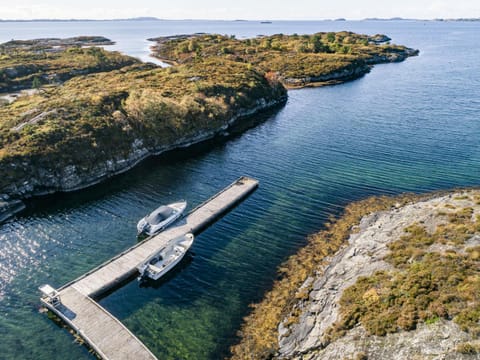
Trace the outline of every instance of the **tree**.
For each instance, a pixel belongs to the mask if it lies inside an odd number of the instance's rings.
[[[41,82],[39,78],[35,76],[33,79],[32,84],[32,88],[36,89],[40,88],[42,84],[41,83]]]
[[[312,45],[312,49],[314,53],[318,53],[323,51],[324,49],[324,47],[321,41],[321,39],[319,35],[314,35],[311,40]]]
[[[336,37],[334,32],[331,32],[327,33],[327,41],[331,43],[335,42],[335,39]]]
[[[88,52],[90,55],[95,57],[99,65],[102,67],[104,66],[107,60],[107,58],[104,51],[100,48],[96,47],[92,47],[88,49]]]

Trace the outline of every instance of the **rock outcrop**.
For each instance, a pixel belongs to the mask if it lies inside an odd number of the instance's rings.
[[[307,244],[279,267],[279,276],[261,302],[252,306],[253,310],[246,318],[239,332],[240,342],[231,347],[232,359],[293,359],[297,360],[338,359],[360,360],[447,359],[480,359],[480,190],[456,190],[458,191],[422,195],[404,194],[397,197],[373,197],[347,205],[342,216],[327,224],[324,230],[309,237]]]
[[[474,335],[462,329],[450,319],[437,319],[430,324],[422,323],[413,331],[402,331],[384,336],[369,335],[361,324],[347,331],[345,335],[332,341],[328,335],[328,330],[340,317],[340,300],[345,290],[352,285],[361,277],[368,277],[380,270],[389,271],[393,266],[384,259],[389,251],[388,245],[405,234],[405,228],[414,224],[421,224],[431,233],[440,225],[445,225],[447,215],[468,208],[475,223],[480,213],[479,191],[467,191],[441,196],[386,211],[376,212],[364,218],[354,230],[345,246],[324,267],[317,270],[317,274],[312,274],[301,287],[310,289],[308,298],[295,304],[295,311],[299,312],[298,322],[290,324],[283,320],[279,328],[279,349],[276,357],[280,359],[388,359],[479,359],[480,342]],[[480,246],[480,235],[473,232],[463,244],[454,246],[448,243],[431,245],[428,251],[440,253],[451,251],[462,253]]]
[[[389,360],[425,359],[438,360],[472,360],[480,357],[471,353],[471,347],[475,346],[471,336],[462,330],[454,322],[446,320],[440,320],[430,325],[422,324],[415,331],[401,332],[384,336],[369,336],[363,328],[359,326],[350,331],[344,336],[323,349],[308,352],[299,356],[295,356],[290,359],[312,360],[317,359],[327,360],[346,359]]]
[[[34,172],[26,171],[29,175],[1,189],[0,199],[4,199],[0,204],[0,223],[26,207],[20,199],[60,192],[67,192],[79,190],[97,184],[106,179],[127,171],[149,156],[158,155],[171,150],[188,147],[217,137],[228,136],[230,129],[240,125],[241,120],[285,103],[287,99],[286,94],[276,99],[258,99],[253,107],[239,110],[222,126],[215,129],[196,132],[194,135],[178,138],[175,142],[158,147],[146,147],[142,139],[135,139],[131,145],[131,150],[128,156],[113,158],[95,165],[87,170],[73,164],[67,166],[61,169],[53,169],[37,168]]]
[[[309,76],[298,78],[280,77],[280,79],[284,85],[290,88],[292,87],[296,88],[303,87],[315,84],[322,84],[329,85],[353,80],[361,77],[370,72],[371,68],[367,62],[360,62],[360,61],[330,73],[316,76]],[[373,62],[371,64],[379,63],[381,61]]]
[[[6,195],[2,195],[4,196],[0,196],[0,222],[2,222],[25,208],[25,206],[23,202],[19,200],[1,200],[4,199],[8,199],[10,198]]]

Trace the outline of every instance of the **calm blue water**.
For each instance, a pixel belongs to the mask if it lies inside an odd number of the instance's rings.
[[[117,41],[115,48],[143,59],[148,59],[148,37],[179,33],[214,32],[242,37],[262,34],[349,30],[369,34],[386,33],[396,42],[420,49],[421,55],[402,63],[377,66],[362,79],[339,86],[291,91],[286,106],[270,115],[260,125],[228,141],[149,160],[130,172],[89,190],[31,201],[28,210],[0,227],[0,359],[91,359],[85,348],[75,343],[70,335],[38,312],[38,285],[46,282],[58,287],[135,243],[135,223],[158,204],[186,198],[193,207],[241,175],[250,175],[260,180],[260,188],[244,203],[198,237],[188,258],[181,267],[156,287],[140,288],[133,282],[102,300],[101,304],[118,317],[162,359],[217,359],[223,356],[251,302],[257,301],[270,285],[280,262],[304,243],[307,235],[321,228],[328,215],[337,213],[349,202],[375,194],[395,194],[406,191],[422,192],[455,187],[479,185],[480,165],[480,36],[480,23],[386,22],[278,22],[268,25],[251,22],[164,21],[158,22],[0,23],[0,41],[48,36],[103,35]]]

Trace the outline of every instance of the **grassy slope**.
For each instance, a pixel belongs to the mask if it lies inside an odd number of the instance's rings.
[[[169,145],[182,137],[188,137],[200,131],[218,129],[240,110],[254,108],[258,99],[277,100],[286,94],[281,85],[243,64],[221,59],[212,59],[168,69],[142,64],[128,57],[94,48],[93,53],[103,55],[91,57],[92,49],[69,48],[65,51],[53,54],[54,58],[45,62],[52,70],[58,63],[61,68],[70,70],[69,63],[96,68],[102,64],[115,62],[116,71],[103,67],[100,72],[86,75],[77,75],[60,86],[43,87],[36,95],[21,97],[13,103],[0,106],[0,170],[3,175],[0,181],[0,192],[11,184],[35,174],[40,169],[53,173],[72,163],[85,173],[101,162],[123,158],[127,156],[135,139],[141,139],[146,147],[151,149]]]
[[[78,46],[66,46],[64,51],[60,48],[56,48],[38,41],[12,41],[0,45],[0,93],[25,88],[37,87],[41,85],[65,81],[77,75],[112,70],[140,62],[135,59],[116,52],[108,52],[100,48],[93,47],[89,48],[82,48]],[[79,39],[79,44],[90,45],[99,42],[91,41],[92,37],[84,37]]]

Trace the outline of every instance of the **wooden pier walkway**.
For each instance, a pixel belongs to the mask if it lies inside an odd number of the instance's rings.
[[[57,290],[61,303],[55,307],[47,297],[41,297],[42,303],[61,318],[75,331],[105,360],[130,359],[134,360],[157,359],[122,323],[98,304],[94,299],[115,288],[137,274],[137,266],[162,249],[172,240],[191,232],[196,235],[225,214],[254,191],[258,186],[258,181],[252,178],[242,177],[229,186],[194,209],[177,225],[130,248],[103,264]]]

